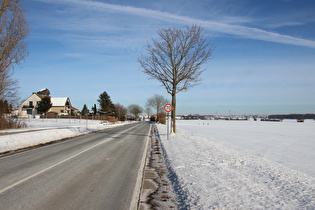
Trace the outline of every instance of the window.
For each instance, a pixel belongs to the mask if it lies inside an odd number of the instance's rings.
[[[33,101],[29,101],[29,107],[33,107]]]

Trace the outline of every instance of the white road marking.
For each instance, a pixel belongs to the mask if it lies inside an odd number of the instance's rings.
[[[48,167],[36,173],[29,176],[14,183],[0,190],[0,194],[1,194],[10,189],[22,183],[39,175],[55,167],[72,159],[98,146],[105,143],[121,134],[122,134],[134,128],[135,127],[131,127],[123,132],[115,135],[109,139],[106,140],[98,143],[88,148],[81,151],[80,152],[69,157]]]

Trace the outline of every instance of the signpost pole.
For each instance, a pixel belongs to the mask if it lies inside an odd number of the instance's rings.
[[[166,127],[167,125],[167,140],[169,140],[169,132],[170,134],[169,128],[170,130],[169,126],[170,128],[169,121],[169,114],[173,109],[172,105],[170,104],[165,104],[164,107],[164,111],[167,112],[167,120],[166,125],[167,123]]]
[[[169,140],[169,112],[167,112],[167,140]]]

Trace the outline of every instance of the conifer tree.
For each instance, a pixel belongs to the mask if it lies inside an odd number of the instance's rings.
[[[48,110],[52,107],[51,98],[48,96],[46,96],[42,98],[41,101],[38,102],[37,109],[38,111],[46,114]]]
[[[93,107],[92,106],[93,115],[95,116],[97,113],[97,108],[95,103]]]
[[[89,111],[86,104],[85,103],[81,112],[82,115],[84,116],[88,115]]]
[[[99,99],[98,100],[100,108],[100,112],[107,116],[115,116],[116,114],[115,108],[113,103],[112,102],[110,97],[105,90],[104,92],[99,95]]]
[[[0,113],[1,115],[4,114],[10,113],[11,109],[10,111],[10,105],[9,105],[7,100],[1,100],[0,98]]]

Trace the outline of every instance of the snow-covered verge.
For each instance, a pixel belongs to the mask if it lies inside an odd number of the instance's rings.
[[[119,122],[114,124],[110,123],[105,123],[101,121],[91,120],[67,119],[34,119],[28,120],[24,120],[27,125],[27,128],[20,129],[0,130],[0,153],[8,151],[32,146],[49,142],[62,139],[79,135],[90,132],[104,129],[116,126],[120,126],[129,122]]]
[[[181,207],[195,209],[315,209],[315,177],[312,170],[301,170],[310,167],[315,168],[314,151],[315,140],[314,133],[315,121],[308,121],[300,124],[295,121],[272,122],[244,121],[177,121],[178,133],[170,135],[170,140],[166,140],[166,129],[164,125],[158,125],[161,141],[166,153],[167,158],[173,174],[173,184],[180,187],[175,188],[179,197]]]

